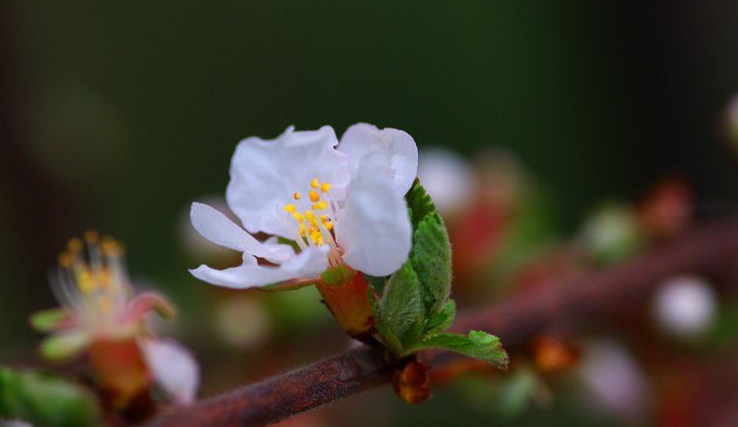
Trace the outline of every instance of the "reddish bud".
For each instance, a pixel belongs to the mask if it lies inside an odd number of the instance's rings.
[[[411,359],[403,366],[395,370],[392,376],[392,386],[397,395],[409,404],[417,404],[427,400],[431,397],[430,382],[428,373],[430,366],[417,360]]]

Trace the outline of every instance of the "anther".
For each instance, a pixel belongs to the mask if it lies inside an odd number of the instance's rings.
[[[320,186],[319,182],[317,178],[315,178],[311,181],[310,186],[315,189],[316,189]]]
[[[283,209],[287,212],[290,213],[295,213],[296,211],[297,210],[295,205],[291,204],[286,204]]]
[[[298,212],[294,212],[292,215],[295,220],[300,223],[304,222],[303,221],[303,215]]]
[[[332,188],[331,184],[327,183],[322,183],[320,186],[320,188],[321,192],[326,193]]]
[[[327,208],[328,207],[328,203],[325,201],[320,201],[316,203],[315,202],[312,206],[312,209],[317,210],[323,210]]]
[[[67,246],[67,247],[70,251],[74,253],[79,252],[82,250],[83,246],[81,239],[77,238],[73,238],[68,241]]]
[[[89,244],[95,244],[98,242],[99,238],[99,233],[95,230],[87,230],[84,235],[84,238],[88,245]]]
[[[320,196],[316,191],[312,190],[310,190],[309,195],[310,200],[313,202],[317,202],[320,200]]]
[[[314,213],[311,211],[309,210],[305,212],[305,217],[308,221],[309,222],[314,225],[316,224],[316,219]]]
[[[73,264],[73,260],[72,256],[69,252],[63,251],[65,252],[61,252],[58,256],[58,262],[62,267],[66,268],[70,268]]]
[[[299,192],[295,192],[294,194],[293,192],[293,198],[296,200],[300,200],[301,198],[301,194]]]

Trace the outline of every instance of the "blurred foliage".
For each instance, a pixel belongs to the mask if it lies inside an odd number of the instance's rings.
[[[0,417],[23,420],[37,426],[50,427],[73,427],[98,426],[100,422],[100,410],[94,396],[80,386],[50,375],[31,371],[12,370],[8,368],[0,368]]]

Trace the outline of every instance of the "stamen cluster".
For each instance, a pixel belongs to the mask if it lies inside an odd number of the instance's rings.
[[[321,246],[325,245],[327,241],[333,245],[334,240],[331,233],[336,217],[338,206],[332,199],[328,200],[330,196],[331,184],[326,182],[321,183],[316,177],[310,183],[310,189],[308,193],[308,197],[311,203],[310,209],[304,209],[301,193],[297,192],[293,193],[293,198],[296,203],[287,204],[282,208],[297,222],[298,226],[297,232],[299,237],[296,240],[301,247],[304,244],[316,246]],[[321,193],[324,195],[325,199],[321,198]]]
[[[89,231],[84,234],[84,239],[74,238],[67,243],[67,249],[58,255],[59,267],[52,281],[52,288],[58,299],[63,305],[77,313],[90,324],[100,325],[114,322],[120,313],[125,310],[130,293],[130,287],[124,265],[122,244],[109,237],[100,237],[96,231]]]

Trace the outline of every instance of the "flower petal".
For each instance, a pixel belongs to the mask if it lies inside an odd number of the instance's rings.
[[[175,316],[176,310],[170,301],[160,294],[153,292],[146,292],[136,296],[134,299],[129,302],[121,322],[125,324],[142,322],[151,311],[156,311],[162,318],[170,318]]]
[[[418,159],[418,151],[415,141],[410,135],[403,131],[391,128],[379,129],[376,126],[364,123],[360,123],[349,127],[342,137],[338,150],[350,156],[352,176],[356,174],[362,163],[370,161],[391,167],[394,175],[394,182],[400,193],[404,195],[410,188],[417,175]]]
[[[195,202],[191,208],[191,221],[196,230],[204,237],[213,243],[258,257],[263,258],[271,262],[278,263],[286,261],[294,256],[294,251],[289,245],[266,243],[261,243],[240,227],[234,223],[222,213],[207,205]]]
[[[278,266],[262,266],[258,265],[255,258],[245,253],[243,257],[243,262],[242,266],[221,270],[216,270],[204,265],[190,271],[196,278],[215,285],[237,289],[243,289],[268,285],[294,279],[308,279],[317,278],[328,266],[327,253],[329,248],[325,246],[320,248],[314,247],[308,248],[286,262]]]
[[[252,233],[261,232],[277,235],[294,240],[295,233],[289,226],[291,218],[281,209],[286,204],[293,203],[293,195],[296,191],[307,195],[310,189],[310,183],[315,177],[321,182],[329,182],[332,187],[331,194],[337,199],[342,199],[349,181],[348,158],[334,148],[338,143],[335,133],[331,127],[325,126],[316,131],[295,132],[292,127],[274,140],[265,140],[255,137],[247,138],[239,143],[232,160],[230,172],[231,177],[226,194],[228,204],[241,220],[247,230]]]
[[[144,340],[141,346],[148,365],[156,381],[169,396],[178,404],[188,404],[194,400],[200,381],[200,371],[198,363],[190,352],[185,347],[173,340]]]
[[[337,242],[345,251],[343,258],[348,265],[355,269],[374,276],[386,276],[396,271],[407,261],[412,243],[412,229],[407,206],[402,193],[396,187],[391,169],[376,165],[364,164],[358,171],[357,176],[353,177],[346,200],[346,204],[335,225]]]

